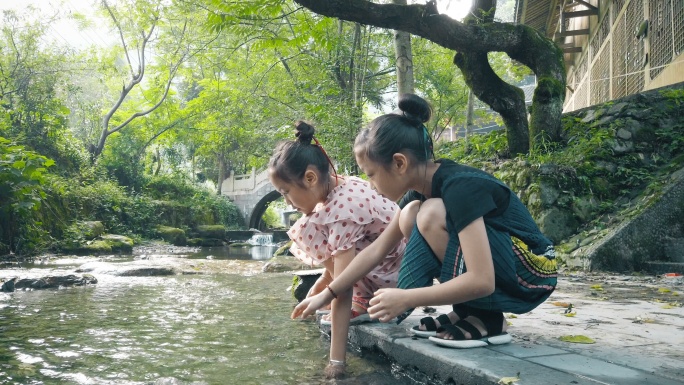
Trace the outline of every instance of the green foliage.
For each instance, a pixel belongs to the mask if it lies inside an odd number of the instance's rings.
[[[93,239],[93,237],[88,235],[90,229],[84,222],[76,221],[67,226],[64,230],[60,238],[59,245],[65,246],[68,249],[74,249],[81,245],[85,244],[86,241]]]
[[[265,224],[266,228],[271,229],[282,229],[287,227],[283,225],[280,216],[273,206],[274,206],[272,203],[265,211],[264,216],[263,214],[262,219]]]
[[[468,142],[460,138],[453,142],[438,142],[435,151],[435,156],[447,158],[456,160],[460,162],[473,165],[480,164],[484,161],[501,159],[507,157],[507,142],[505,130],[498,130],[485,134],[478,134],[469,136]]]
[[[198,192],[197,187],[188,182],[186,179],[176,175],[159,175],[151,178],[147,182],[143,190],[145,194],[153,199],[168,200],[180,200],[194,197]]]
[[[24,14],[8,11],[3,12],[0,33],[0,87],[0,135],[52,159],[61,165],[59,172],[65,173],[77,171],[85,161],[82,150],[74,143],[74,139],[66,130],[67,117],[70,112],[59,92],[60,84],[65,81],[66,55],[57,49],[43,49],[40,44],[46,33],[46,25],[38,21],[28,21],[30,9]]]
[[[64,242],[73,242],[79,240],[80,226],[70,222],[74,217],[80,221],[102,221],[107,232],[126,235],[152,237],[156,235],[155,228],[159,225],[171,225],[188,229],[207,224],[221,224],[228,228],[238,229],[243,227],[243,221],[237,207],[226,199],[215,195],[205,188],[194,186],[181,179],[168,177],[153,178],[149,184],[145,186],[144,193],[132,193],[126,188],[111,180],[103,179],[88,183],[78,183],[57,177],[52,179],[51,188],[52,201],[60,202],[67,208],[61,217]],[[180,217],[176,216],[176,212],[181,213]]]
[[[42,201],[45,197],[44,187],[46,169],[53,165],[53,161],[34,152],[26,150],[23,146],[17,146],[5,138],[0,137],[0,245],[6,245],[0,249],[8,249],[12,251],[29,251],[41,242],[40,238],[45,234],[40,229],[40,222],[33,212],[39,209]]]
[[[226,228],[237,229],[244,227],[244,221],[238,208],[226,198],[217,195],[205,187],[200,186],[190,183],[187,179],[176,176],[163,175],[151,178],[146,185],[144,189],[145,195],[153,199],[180,202],[184,202],[189,207],[192,214],[190,218],[204,218],[208,212],[212,223],[224,225]],[[192,228],[202,224],[191,220],[186,223],[185,227]]]
[[[219,196],[205,189],[199,189],[190,202],[191,208],[196,212],[210,213],[213,218],[214,223],[223,225],[228,229],[242,229],[245,225],[241,214],[237,206],[224,197]],[[193,223],[192,228],[201,223]],[[197,215],[193,217],[199,217]]]

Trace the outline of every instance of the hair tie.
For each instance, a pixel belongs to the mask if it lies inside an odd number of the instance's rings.
[[[312,136],[312,138],[316,144],[321,150],[328,161],[328,162],[332,168],[333,173],[337,181],[337,175],[335,167],[332,161],[320,143],[315,136]]]
[[[426,155],[426,160],[430,159],[429,158],[428,154],[432,154],[432,158],[434,159],[434,153],[432,140],[426,127],[423,123],[422,126],[424,136]]]

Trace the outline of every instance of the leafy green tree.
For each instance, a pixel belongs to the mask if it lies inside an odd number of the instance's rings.
[[[354,172],[355,163],[351,155],[351,145],[364,116],[365,106],[383,107],[388,86],[396,84],[392,78],[394,73],[392,36],[386,32],[354,23],[337,22],[306,12],[299,12],[292,2],[255,1],[236,4],[219,1],[206,1],[213,7],[209,19],[209,26],[229,33],[233,41],[227,46],[240,48],[228,52],[231,59],[243,53],[251,65],[243,66],[238,77],[230,80],[250,82],[249,93],[243,94],[243,98],[252,99],[267,112],[256,115],[268,123],[260,125],[268,128],[265,134],[278,138],[289,137],[291,124],[298,119],[308,119],[317,126],[319,139],[343,172]],[[262,166],[270,154],[272,147],[260,160]]]
[[[184,2],[175,2],[136,0],[118,2],[114,5],[102,0],[102,7],[120,38],[121,46],[121,55],[125,60],[125,70],[120,70],[118,79],[124,83],[115,94],[113,103],[103,117],[99,140],[89,148],[94,160],[101,154],[110,135],[118,132],[135,120],[151,113],[159,108],[168,97],[174,80],[180,67],[192,56],[203,50],[213,36],[202,29],[197,21],[196,10]],[[133,97],[134,91],[138,94],[137,98]]]
[[[7,137],[57,161],[63,165],[62,170],[77,170],[84,160],[78,148],[66,130],[67,117],[69,112],[59,95],[60,84],[64,82],[66,74],[71,71],[70,64],[71,52],[57,44],[43,48],[41,42],[45,37],[46,26],[50,21],[31,21],[31,16],[35,9],[29,8],[22,13],[4,10],[0,30],[0,135]]]

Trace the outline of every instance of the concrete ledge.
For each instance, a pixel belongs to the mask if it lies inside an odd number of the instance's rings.
[[[646,385],[684,385],[684,311],[681,305],[681,295],[684,291],[684,279],[680,277],[607,275],[603,274],[575,273],[561,278],[557,289],[546,302],[530,313],[515,316],[508,314],[509,332],[514,338],[511,344],[463,350],[440,347],[426,339],[414,338],[409,331],[425,315],[419,308],[401,324],[368,323],[350,327],[349,338],[350,344],[372,354],[378,351],[409,372],[417,372],[431,384],[498,384],[502,378],[520,378],[511,384],[524,385]],[[594,344],[580,344],[561,341],[559,336],[582,335],[594,340]],[[438,306],[432,316],[451,311],[451,306]],[[567,304],[572,304],[572,311],[568,314]],[[328,332],[330,327],[323,326],[321,331]]]
[[[531,384],[548,385],[559,384],[587,385],[608,384],[631,385],[653,384],[664,385],[683,385],[684,380],[669,379],[649,372],[551,346],[527,343],[518,337],[514,338],[514,342],[506,345],[472,349],[452,349],[440,347],[426,339],[411,337],[408,330],[410,326],[418,324],[419,316],[411,316],[400,325],[375,323],[358,325],[350,328],[350,343],[364,349],[380,351],[400,366],[421,372],[436,382],[447,384],[464,384],[479,385],[500,384],[501,379],[507,377],[519,377],[515,384]]]

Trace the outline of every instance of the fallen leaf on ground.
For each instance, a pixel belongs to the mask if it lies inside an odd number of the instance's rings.
[[[671,290],[666,288],[660,288],[657,290],[661,293],[667,293],[671,292]]]
[[[590,288],[593,290],[602,291],[604,290],[602,286],[599,284],[595,284],[597,285],[592,285]]]
[[[551,303],[552,305],[560,307],[566,307],[566,308],[570,306],[571,304],[569,303],[556,301]]]
[[[583,335],[565,335],[567,336],[563,336],[559,337],[559,340],[566,342],[574,343],[587,344],[591,344],[595,343],[595,340]]]
[[[671,302],[662,306],[662,308],[666,309],[670,309],[678,307],[682,307],[682,303],[678,302]]]
[[[576,315],[576,313],[574,312],[570,312],[572,313],[565,313],[564,316],[569,317],[575,317]]]
[[[652,319],[650,318],[643,318],[639,316],[638,316],[631,322],[634,323],[639,323],[637,324],[646,323],[652,323],[656,322]]]
[[[515,383],[520,380],[519,376],[519,372],[518,375],[515,377],[505,377],[501,378],[498,382],[498,384],[503,385],[510,385]]]

